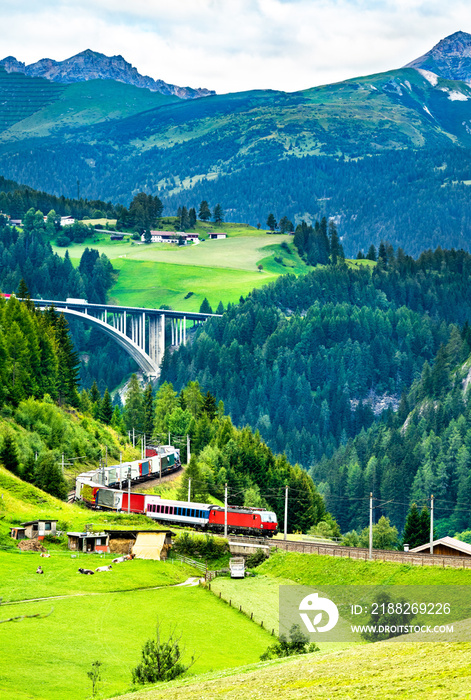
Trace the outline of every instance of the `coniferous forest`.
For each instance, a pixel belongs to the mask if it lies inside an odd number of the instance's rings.
[[[366,517],[360,510],[372,487],[384,499],[393,498],[396,502],[384,508],[384,513],[401,530],[412,499],[422,502],[438,481],[455,506],[465,484],[457,467],[447,467],[449,434],[440,437],[440,450],[436,439],[432,462],[425,468],[420,456],[430,449],[431,429],[435,435],[447,426],[452,433],[465,405],[460,387],[451,371],[471,354],[466,322],[471,310],[470,284],[471,255],[462,251],[426,251],[416,260],[385,245],[375,267],[348,267],[341,259],[337,265],[318,268],[303,277],[284,276],[228,309],[222,319],[213,319],[197,332],[193,344],[165,357],[162,378],[180,388],[189,380],[198,380],[202,386],[223,400],[235,424],[255,427],[276,453],[285,452],[290,462],[298,462],[309,469],[343,531],[357,527]],[[411,445],[404,446],[405,434],[402,425],[412,407],[429,396],[429,404],[410,425],[419,424],[424,445],[415,448],[416,463],[411,455]],[[441,527],[448,531],[458,528],[458,519],[447,521],[442,502]],[[440,409],[440,399],[449,407],[451,390],[455,384],[455,411]],[[379,462],[372,485],[367,467],[372,456]],[[391,455],[382,431],[391,431]],[[464,445],[466,433],[461,418],[461,438]],[[416,389],[422,380],[426,388]],[[414,427],[413,446],[418,434]]]

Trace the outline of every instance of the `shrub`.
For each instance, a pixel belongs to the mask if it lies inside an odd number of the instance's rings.
[[[318,646],[314,643],[309,643],[309,639],[307,635],[303,634],[299,624],[294,624],[291,628],[289,634],[289,639],[284,635],[280,636],[277,643],[268,647],[266,651],[260,656],[260,660],[265,660],[315,652],[320,650]]]
[[[149,639],[144,645],[141,653],[142,657],[141,662],[136,668],[132,670],[132,679],[135,684],[143,684],[169,681],[186,672],[194,663],[194,656],[192,656],[190,662],[185,664],[181,661],[185,650],[180,648],[180,637],[175,637],[175,630],[174,628],[166,641],[161,638],[160,622],[157,622],[155,639]]]
[[[258,548],[257,551],[249,555],[246,560],[246,564],[247,568],[255,568],[264,562],[268,557],[264,550]]]

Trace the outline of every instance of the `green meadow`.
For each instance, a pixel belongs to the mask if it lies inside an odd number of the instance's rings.
[[[220,697],[229,700],[388,700],[406,699],[463,700],[470,698],[471,665],[470,660],[471,644],[423,643],[395,643],[382,642],[338,651],[320,652],[304,656],[261,663],[245,668],[180,680],[121,696],[119,700],[213,700]]]
[[[236,224],[225,224],[219,228],[199,222],[196,229],[204,241],[196,245],[182,246],[161,243],[143,244],[126,238],[122,241],[110,241],[108,234],[100,233],[81,244],[71,244],[68,248],[73,265],[77,265],[85,247],[92,247],[107,255],[118,272],[117,279],[109,294],[111,303],[135,306],[156,307],[166,305],[178,310],[198,311],[205,296],[215,311],[220,300],[225,304],[238,302],[241,295],[245,296],[253,289],[275,280],[279,275],[288,273],[299,274],[306,272],[308,268],[299,257],[289,236],[280,234],[268,234],[248,225]],[[228,239],[211,240],[207,237],[210,231],[227,231]],[[63,256],[66,249],[56,247],[54,251]]]
[[[85,699],[91,697],[91,686],[86,674],[95,660],[103,662],[100,698],[126,691],[131,685],[131,669],[139,663],[141,649],[145,641],[155,635],[156,621],[160,621],[165,635],[175,628],[188,657],[195,656],[195,662],[188,674],[204,673],[254,663],[272,640],[268,633],[200,587],[169,587],[157,590],[108,593],[2,606],[2,617],[52,612],[48,617],[28,619],[0,625],[1,668],[0,673],[0,696],[14,700],[32,699],[45,700]],[[100,574],[88,577],[77,574],[77,579],[90,578],[98,585]],[[113,573],[102,575],[112,589]],[[174,564],[164,564],[170,569]]]

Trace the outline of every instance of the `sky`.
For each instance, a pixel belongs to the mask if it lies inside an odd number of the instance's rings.
[[[205,87],[221,93],[258,89],[277,89],[289,92],[400,67],[431,49],[440,39],[459,30],[471,33],[471,3],[467,0],[315,0],[40,0],[0,0],[1,58],[11,55],[29,64],[43,58],[62,60],[88,48],[109,55],[120,54],[143,74],[180,86]]]

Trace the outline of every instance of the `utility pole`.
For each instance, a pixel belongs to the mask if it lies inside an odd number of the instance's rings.
[[[188,484],[188,502],[192,501],[191,500],[191,477],[189,477]]]
[[[61,465],[62,471],[62,475],[64,475],[65,456],[63,452],[62,454],[62,460]]]
[[[141,445],[141,460],[143,460],[144,456],[144,440],[142,434],[141,437],[141,441],[140,439]]]
[[[370,508],[369,531],[369,557],[370,561],[372,559],[373,537],[373,495],[371,491],[370,494]]]
[[[130,512],[130,505],[131,485],[131,469],[129,466],[128,471],[128,515]]]
[[[135,446],[135,428],[133,427],[132,431],[133,437],[132,439],[133,443],[133,449]]]
[[[108,465],[107,458],[108,450],[107,446],[105,446],[105,464],[107,468]]]
[[[225,485],[225,505],[224,526],[224,537],[227,538],[228,534],[227,514],[228,502],[228,491],[227,482]]]
[[[187,464],[191,463],[190,462],[191,457],[190,448],[190,437],[188,433],[187,435]]]
[[[120,459],[119,476],[120,490],[122,490],[122,452],[120,452]]]
[[[432,493],[431,497],[431,501],[430,522],[430,554],[434,555],[433,554],[434,528],[433,522],[434,520],[434,496]]]
[[[287,533],[288,513],[288,486],[286,483],[285,490],[285,502],[284,523],[284,540],[287,540]]]
[[[168,436],[168,445],[171,445],[171,434],[169,431]]]

